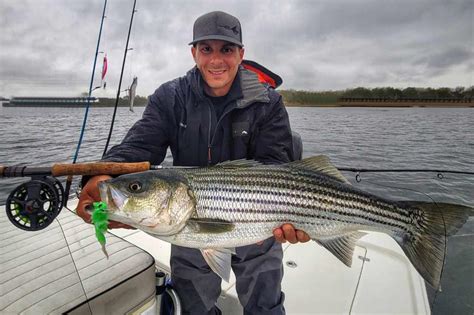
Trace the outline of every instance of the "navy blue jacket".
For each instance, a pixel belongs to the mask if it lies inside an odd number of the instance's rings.
[[[240,67],[227,98],[227,104],[221,118],[217,121],[212,102],[204,94],[204,82],[198,69],[194,67],[184,76],[163,84],[150,96],[142,118],[134,124],[120,144],[111,148],[103,160],[129,162],[148,161],[154,164],[160,164],[165,157],[167,148],[170,147],[173,157],[173,164],[183,166],[205,166],[228,160],[243,159],[254,159],[267,164],[276,164],[293,160],[292,136],[287,112],[283,104],[281,96],[272,88],[259,82],[255,73]]]

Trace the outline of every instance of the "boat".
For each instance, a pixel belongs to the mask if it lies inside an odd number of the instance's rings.
[[[179,298],[168,283],[170,271],[170,244],[153,237],[139,230],[112,229],[106,234],[108,258],[104,255],[95,236],[94,227],[86,223],[73,212],[78,200],[69,200],[69,208],[63,208],[55,221],[43,230],[35,232],[18,229],[8,220],[4,206],[0,206],[0,230],[3,237],[0,241],[1,256],[0,283],[0,313],[25,314],[65,313],[78,314],[163,314],[162,301],[172,301],[174,305],[173,314],[180,314]],[[285,307],[287,314],[366,314],[370,313],[399,314],[431,314],[425,283],[396,242],[385,234],[370,232],[358,242],[354,252],[352,268],[348,268],[324,248],[312,242],[301,244],[284,244],[284,274],[282,288],[285,293]],[[235,276],[231,275],[230,282],[223,281],[218,306],[224,314],[243,314],[235,288]]]

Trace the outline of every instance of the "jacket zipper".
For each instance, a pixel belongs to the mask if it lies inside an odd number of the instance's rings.
[[[211,129],[212,121],[212,111],[211,106],[214,106],[209,102],[211,101],[208,101],[209,115],[209,119],[208,140],[208,166],[211,165],[212,161],[212,155],[211,150],[212,144],[216,134],[219,124],[225,116],[231,112],[235,107],[233,107],[229,110],[230,109],[225,110],[217,122],[216,125],[214,132],[211,138],[211,133],[212,127]]]
[[[212,161],[211,148],[211,140],[212,114],[212,108],[211,110],[212,103],[211,105],[209,100],[207,101],[209,112],[209,118],[208,141],[208,160],[207,164],[208,166],[211,165]]]

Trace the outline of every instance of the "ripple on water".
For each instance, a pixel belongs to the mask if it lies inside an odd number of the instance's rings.
[[[474,120],[474,109],[456,109],[452,110],[420,108],[384,109],[344,108],[299,108],[293,107],[288,109],[292,128],[300,134],[303,140],[305,157],[323,154],[329,156],[335,165],[346,167],[383,168],[442,168],[472,170],[474,155],[474,131],[471,125]],[[10,165],[21,163],[35,165],[45,165],[54,163],[71,161],[76,148],[85,109],[60,109],[56,108],[42,109],[1,108],[0,110],[0,163]],[[415,188],[431,193],[435,192],[437,198],[455,199],[474,204],[471,194],[473,183],[471,178],[462,178],[449,184],[430,178],[407,175],[403,178],[387,173],[376,179],[382,184],[395,185],[406,187],[413,184]],[[112,108],[91,108],[78,162],[99,160],[106,141],[112,112]],[[140,118],[143,108],[137,108],[135,113],[129,112],[127,108],[119,108],[111,145],[119,143],[133,123]],[[1,180],[0,185],[0,202],[4,202],[7,193],[13,189],[17,181]],[[385,195],[384,188],[375,185],[372,189]]]

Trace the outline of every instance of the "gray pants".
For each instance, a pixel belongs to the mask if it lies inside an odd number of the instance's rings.
[[[281,291],[281,281],[283,276],[282,257],[282,246],[273,237],[264,241],[263,245],[252,245],[236,248],[236,255],[232,255],[232,268],[236,276],[236,289],[245,314],[286,314],[283,305],[284,295]],[[171,254],[171,265],[173,286],[180,297],[184,314],[221,314],[215,305],[221,291],[221,278],[210,269],[199,250],[172,245]]]

